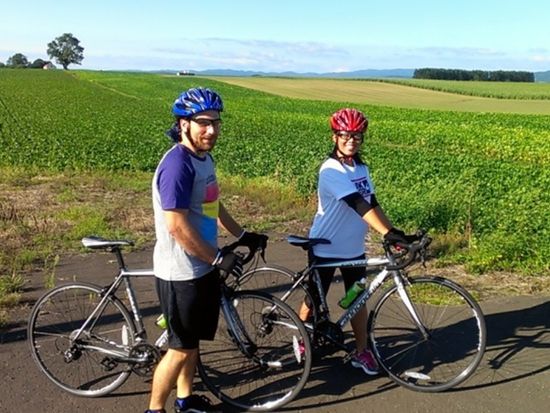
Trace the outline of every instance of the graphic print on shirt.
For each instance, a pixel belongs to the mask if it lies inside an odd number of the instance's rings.
[[[206,179],[205,195],[202,207],[204,215],[217,220],[219,213],[219,187],[215,176],[211,175]]]
[[[365,200],[369,200],[369,199],[372,194],[372,189],[368,180],[367,177],[363,176],[363,177],[356,179],[352,179],[352,181],[356,187],[357,191]]]

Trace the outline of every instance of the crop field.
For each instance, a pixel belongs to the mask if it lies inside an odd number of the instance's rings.
[[[379,200],[396,225],[411,230],[422,226],[442,236],[462,240],[457,251],[449,251],[449,257],[468,266],[472,271],[509,270],[529,274],[548,274],[550,251],[550,116],[420,110],[361,104],[340,97],[334,101],[298,99],[261,92],[206,78],[165,76],[131,73],[0,70],[0,166],[21,166],[53,171],[76,170],[135,170],[151,172],[170,143],[163,133],[171,124],[170,104],[181,90],[198,85],[212,87],[222,95],[226,104],[222,135],[214,151],[218,167],[226,174],[246,177],[265,177],[292,186],[305,197],[314,195],[318,165],[331,148],[327,119],[331,113],[343,106],[353,105],[369,115],[370,126],[362,154],[371,168]]]
[[[369,104],[418,109],[449,110],[471,112],[483,112],[550,115],[550,84],[504,83],[485,85],[492,82],[472,82],[418,81],[411,79],[384,81],[335,79],[273,78],[263,77],[218,77],[217,80],[236,85],[287,97],[302,99],[336,101],[344,101],[356,104]],[[483,97],[492,95],[485,95],[485,87],[489,88],[497,98]],[[543,97],[535,100],[534,95]],[[535,89],[528,89],[531,85]]]
[[[479,81],[460,81],[442,80],[420,79],[392,79],[387,81],[392,83],[451,93],[475,96],[481,96],[502,99],[521,99],[550,100],[550,83],[501,82]]]

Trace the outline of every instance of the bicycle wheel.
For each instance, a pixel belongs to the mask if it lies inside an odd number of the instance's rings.
[[[131,371],[127,363],[119,362],[121,357],[127,357],[134,342],[134,325],[132,319],[123,304],[115,297],[109,298],[103,307],[82,332],[75,341],[74,337],[102,299],[101,288],[92,284],[75,283],[55,288],[41,297],[34,307],[28,324],[28,337],[31,353],[39,368],[52,382],[71,394],[89,397],[96,397],[110,393],[124,383]]]
[[[295,282],[295,274],[290,270],[280,266],[265,266],[263,267],[255,268],[243,274],[239,281],[239,289],[254,290],[258,290],[266,292],[278,298],[291,307],[291,309],[298,313],[305,297],[308,297],[309,302],[314,302],[304,283],[299,284],[291,291],[289,291]],[[312,307],[311,319],[307,321],[315,325],[317,318],[317,310]],[[288,293],[287,297],[282,296]]]
[[[257,411],[268,411],[276,409],[293,400],[305,385],[311,368],[311,345],[305,328],[297,316],[287,305],[263,292],[239,291],[229,297],[214,340],[201,342],[199,372],[203,382],[212,393],[222,400],[242,410]]]
[[[439,392],[453,387],[464,381],[475,371],[483,356],[485,348],[486,334],[484,316],[478,304],[468,292],[452,281],[438,277],[423,277],[410,280],[405,286],[405,290],[422,324],[428,333],[425,337],[420,331],[403,301],[396,285],[385,291],[371,313],[369,320],[369,336],[376,355],[382,367],[396,383],[412,390],[426,392]]]

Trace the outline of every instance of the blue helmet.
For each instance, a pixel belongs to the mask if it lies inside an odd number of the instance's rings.
[[[178,117],[188,118],[198,113],[210,110],[223,111],[223,102],[220,96],[215,92],[207,88],[192,88],[180,94],[173,104],[172,111],[175,116]]]

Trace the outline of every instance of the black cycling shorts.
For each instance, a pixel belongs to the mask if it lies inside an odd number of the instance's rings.
[[[339,268],[344,282],[345,291],[351,288],[352,285],[366,276],[366,267],[345,267],[343,268]],[[323,289],[324,295],[326,297],[335,274],[336,267],[328,268],[317,268]],[[310,265],[313,260],[318,263],[327,263],[348,260],[358,260],[365,259],[365,255],[363,254],[353,258],[337,259],[339,258],[328,258],[312,256],[309,257]],[[320,300],[317,288],[310,275],[308,282],[308,290],[317,307],[320,303]],[[305,298],[305,304],[311,309],[312,304],[307,296]]]
[[[156,280],[157,291],[159,298],[161,310],[166,317],[168,329],[168,347],[175,349],[193,349],[198,348],[200,340],[213,340],[216,332],[219,317],[220,299],[219,271],[217,269],[197,279],[185,281],[168,281],[158,278]]]

